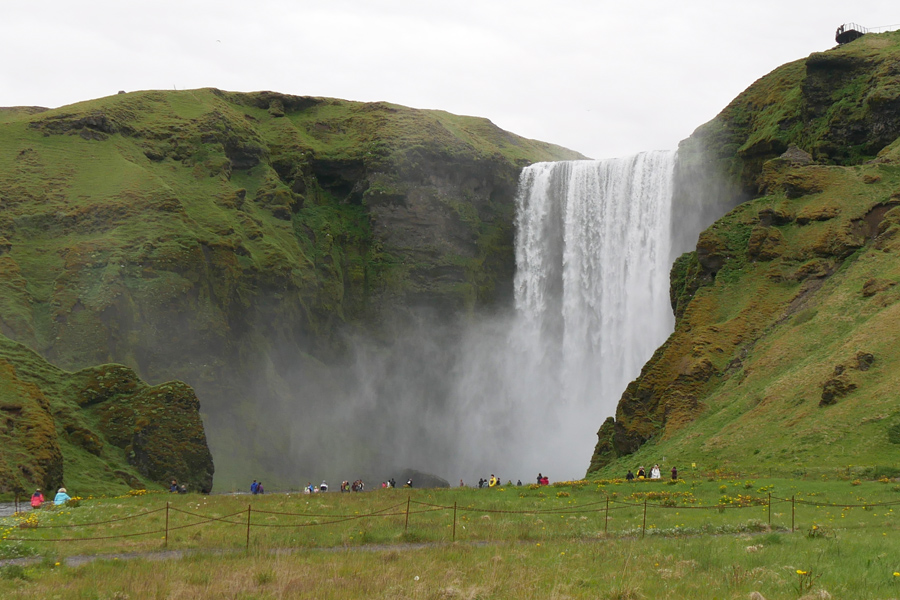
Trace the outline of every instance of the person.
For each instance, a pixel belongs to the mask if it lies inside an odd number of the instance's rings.
[[[464,484],[463,479],[460,479],[459,482],[459,487],[465,487]]]
[[[541,473],[538,473],[537,478],[537,484],[540,485],[542,484],[543,477]]]
[[[177,493],[178,491],[178,486],[177,482],[174,478],[171,482],[170,489],[170,493]]]
[[[72,498],[67,494],[67,490],[64,487],[59,489],[54,499],[54,505],[58,506],[66,503],[66,502]]]
[[[673,481],[677,480],[678,478],[678,474],[676,466],[673,466],[671,470],[671,477]]]
[[[412,480],[410,479],[408,479],[405,485],[405,487],[412,488],[413,486]]]
[[[263,494],[264,492],[264,490],[262,482],[261,481],[257,484],[256,493],[259,494]]]
[[[631,470],[629,469],[626,475],[626,480],[630,482],[634,480],[635,477]]]
[[[657,480],[661,478],[661,476],[660,469],[658,464],[656,464],[652,467],[651,472],[651,474],[650,478],[654,480]]]
[[[304,493],[307,494],[308,494],[312,493],[313,489],[313,487],[311,483],[309,481],[307,485],[304,489]]]
[[[637,474],[637,478],[638,480],[642,480],[646,478],[645,471],[643,466],[639,466]]]
[[[544,486],[550,485],[549,484],[549,478],[546,476],[544,476],[541,481],[541,485]]]
[[[257,494],[259,485],[256,479],[255,481],[255,478],[251,484],[250,489],[251,494]]]
[[[185,484],[182,484],[178,489],[178,493],[181,494],[185,494],[187,493],[187,489]]]
[[[44,497],[40,489],[36,489],[31,498],[31,505],[33,509],[39,509],[44,501]]]
[[[320,492],[327,492],[328,488],[328,486],[325,480],[323,480],[319,487]]]
[[[518,480],[516,485],[519,487],[523,485],[521,479]]]
[[[489,487],[491,488],[495,487],[498,483],[497,479],[494,474],[491,474],[491,476],[489,480]]]

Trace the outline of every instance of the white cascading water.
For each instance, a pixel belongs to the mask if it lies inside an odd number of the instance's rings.
[[[659,151],[610,160],[539,163],[526,168],[521,175],[517,203],[517,218],[515,298],[517,313],[514,344],[523,354],[530,354],[529,369],[554,382],[557,397],[544,399],[551,404],[544,409],[562,424],[565,435],[555,441],[555,454],[571,466],[556,465],[571,472],[582,469],[596,442],[595,432],[606,416],[612,415],[623,390],[672,331],[674,320],[669,301],[670,235],[672,180],[675,153]]]

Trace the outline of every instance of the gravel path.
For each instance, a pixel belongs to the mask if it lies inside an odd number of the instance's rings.
[[[15,504],[11,502],[2,502],[0,505],[0,517],[5,517],[12,516],[15,511]],[[26,503],[24,504],[20,502],[19,504],[20,510],[30,510],[30,506]]]
[[[219,555],[240,554],[246,551],[238,549],[201,549],[197,550],[170,550],[147,552],[115,553],[90,555],[74,555],[59,560],[68,567],[77,567],[98,560],[128,560],[141,559],[154,561],[175,560],[194,555]],[[391,550],[411,550],[452,545],[446,542],[425,542],[423,543],[389,544],[375,544],[363,546],[345,546],[306,548],[277,548],[265,550],[265,553],[272,555],[287,555],[304,552],[375,552]],[[0,559],[0,567],[11,565],[17,565],[26,566],[41,563],[43,558],[39,556],[6,559]],[[474,546],[483,546],[495,543],[486,541],[474,541],[470,542],[456,542]]]

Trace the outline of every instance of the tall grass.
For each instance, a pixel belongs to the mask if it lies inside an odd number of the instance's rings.
[[[894,483],[833,481],[769,480],[748,481],[728,479],[671,485],[580,482],[536,489],[523,488],[377,491],[363,494],[232,496],[170,496],[165,494],[85,500],[80,507],[37,513],[38,528],[16,526],[34,515],[3,519],[0,557],[9,549],[45,557],[39,562],[0,572],[0,597],[118,598],[281,598],[298,596],[322,598],[375,597],[442,598],[746,598],[755,591],[770,599],[798,597],[799,571],[814,574],[811,585],[836,597],[880,598],[900,595],[900,539],[892,503],[900,499]],[[795,533],[790,533],[790,502],[772,506],[772,524],[768,524],[768,507],[727,508],[724,498],[743,493],[762,501],[771,492],[777,497],[795,497]],[[169,533],[101,540],[66,542],[10,542],[10,538],[98,537],[165,528],[165,503],[169,501]],[[189,553],[173,560],[127,559],[114,553],[160,551],[164,546]],[[83,528],[44,528],[114,519],[138,513],[148,516]],[[199,519],[176,510],[226,519],[178,529]],[[106,557],[84,564],[73,556],[102,554]],[[643,497],[649,494],[647,528],[643,528]],[[250,544],[246,547],[247,505],[252,521]],[[883,504],[879,506],[844,508],[828,504]],[[456,542],[452,542],[454,502],[456,506]],[[606,496],[614,507],[606,521]],[[666,491],[675,505],[663,506]]]

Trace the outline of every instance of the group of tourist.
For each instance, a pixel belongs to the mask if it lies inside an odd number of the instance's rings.
[[[40,509],[45,501],[45,497],[40,489],[36,489],[31,498],[30,503],[33,509]],[[60,487],[52,503],[57,506],[65,504],[65,503],[72,498],[67,494],[66,488]]]
[[[365,487],[364,482],[360,479],[356,479],[352,484],[345,480],[342,484],[342,492],[360,492],[364,491]],[[393,480],[389,480],[391,481],[391,485],[393,488]],[[385,483],[383,481],[382,487],[385,487]]]
[[[365,490],[365,484],[362,479],[358,479],[352,482],[345,480],[341,482],[340,489],[341,492],[361,492]],[[307,494],[328,492],[329,487],[327,483],[324,479],[321,484],[315,485],[310,482],[303,488],[303,493]],[[265,493],[262,483],[254,479],[250,486],[250,492],[255,495]],[[396,480],[392,478],[381,483],[381,488],[396,488]],[[413,485],[412,479],[408,479],[404,487],[411,488]]]
[[[174,493],[185,494],[187,493],[187,489],[185,484],[178,485],[177,481],[174,478],[171,482],[169,489],[170,493]]]
[[[476,486],[478,488],[493,488],[501,486],[501,481],[500,477],[493,474],[491,474],[490,479],[480,478]],[[549,485],[549,479],[540,473],[537,476],[537,485]],[[521,487],[523,484],[520,478],[514,486]],[[459,487],[465,487],[464,481],[461,478],[459,482]],[[508,480],[506,486],[512,486],[514,485],[511,480]]]
[[[657,480],[661,479],[661,473],[659,465],[655,464],[650,470],[649,477],[647,475],[644,467],[640,466],[635,474],[629,469],[625,478],[627,481],[642,480]],[[674,481],[678,479],[678,474],[677,467],[673,466],[671,469],[671,479]]]

